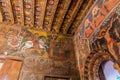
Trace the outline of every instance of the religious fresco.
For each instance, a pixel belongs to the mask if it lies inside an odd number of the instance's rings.
[[[91,7],[92,5],[95,1],[96,0],[84,0],[82,3],[82,4],[76,16],[77,16],[73,22],[68,32],[70,34],[74,35],[75,32],[76,34],[76,30],[79,31],[76,29],[79,29],[79,25],[80,25],[83,19]]]
[[[93,6],[92,8],[84,19],[81,25],[79,26],[81,26],[81,30],[78,32],[80,32],[80,36],[84,38],[85,37],[89,38],[88,37],[94,32],[95,32],[95,31],[99,26],[103,20],[104,20],[106,15],[108,15],[109,12],[116,6],[118,5],[115,5],[119,3],[119,0],[100,0],[96,1],[96,2]]]
[[[76,53],[77,63],[78,66],[81,79],[84,80],[83,78],[84,72],[84,67],[86,59],[86,58],[90,53],[91,52],[89,44],[89,40],[87,39],[81,39],[79,35],[79,37],[75,36],[74,39],[75,53]]]
[[[71,2],[71,0],[60,0],[58,4],[57,9],[55,15],[55,17],[53,21],[55,21],[53,23],[52,30],[53,32],[57,32],[57,34],[60,30],[60,28],[64,19],[64,18],[69,7]],[[62,16],[62,17],[61,18],[61,16]]]
[[[97,1],[93,6],[90,11],[92,13],[88,13],[88,14],[85,18],[82,24],[81,23],[82,27],[80,28],[79,28],[74,37],[74,41],[75,49],[77,57],[77,62],[79,69],[80,75],[82,80],[85,80],[83,79],[85,76],[86,80],[90,79],[89,78],[88,74],[89,75],[99,78],[93,73],[95,71],[99,68],[95,68],[100,66],[98,65],[96,65],[93,72],[92,72],[91,73],[92,68],[91,66],[98,63],[104,60],[101,60],[102,57],[104,57],[106,60],[109,57],[119,65],[120,65],[119,61],[120,49],[119,45],[120,39],[119,26],[120,22],[119,17],[120,19],[120,7],[118,2],[117,6],[115,3],[117,3],[117,0],[116,1],[112,0],[105,0],[104,5],[104,6],[99,5],[103,3],[103,1]],[[108,55],[107,57],[105,56],[99,57],[101,58],[99,60],[94,63],[92,62],[96,59],[91,58],[93,57],[93,53],[99,53],[94,56],[100,55],[99,54],[102,52]],[[91,71],[87,73],[86,69],[89,70]],[[81,29],[83,31],[79,32],[77,32]],[[87,41],[84,45],[84,40]],[[107,6],[108,4],[110,5],[111,3],[111,6]],[[88,47],[88,48],[85,46],[86,44]],[[91,80],[93,80],[93,79],[91,76]],[[90,60],[90,58],[92,59],[94,60]],[[105,20],[102,19],[106,18],[105,19]],[[93,34],[92,35],[92,36],[89,35]],[[81,54],[84,53],[86,54]],[[112,2],[113,1],[115,2]],[[108,17],[105,17],[106,16]],[[79,56],[81,57],[78,57]],[[88,65],[89,64],[89,67]]]
[[[45,11],[47,0],[36,0],[35,5],[35,11],[36,9],[35,14],[35,28],[40,29],[44,28],[43,27],[43,23],[45,12]]]
[[[50,42],[50,57],[53,57],[59,59],[59,58],[66,59],[69,58],[69,59],[74,59],[75,56],[74,56],[74,48],[72,47],[74,45],[71,42],[72,39],[69,38],[66,39],[65,37],[61,36],[56,37],[56,40],[51,40],[51,42]],[[66,45],[68,45],[67,47]],[[57,41],[56,41],[57,40]],[[69,49],[69,50],[68,50]]]
[[[72,22],[77,14],[78,11],[82,5],[83,1],[84,0],[73,0],[75,1],[72,0],[71,3],[69,10],[67,11],[67,15],[65,17],[63,24],[61,28],[61,32],[65,34],[68,32],[68,29],[72,23]]]
[[[30,76],[30,79],[42,80],[44,77],[44,75],[42,77],[42,74],[50,75],[55,75],[66,76],[70,77],[73,76],[75,77],[77,73],[76,63],[74,49],[71,37],[66,37],[62,35],[59,35],[36,30],[28,28],[28,29],[22,27],[17,24],[11,25],[6,24],[8,23],[1,23],[0,26],[0,55],[9,56],[14,56],[24,58],[24,63],[21,71],[20,78],[22,80],[29,80],[29,78]],[[28,79],[25,78],[27,78],[28,76]]]
[[[57,33],[65,35],[69,36],[67,35],[73,36],[76,31],[76,30],[79,26],[83,18],[87,13],[87,11],[88,11],[95,0],[61,0],[9,0],[3,1],[5,0],[0,0],[0,5],[1,9],[0,11],[2,14],[2,20],[3,22],[7,22],[11,24],[18,24],[27,28],[29,27],[37,30],[50,32]]]
[[[51,28],[53,21],[54,17],[57,7],[59,0],[48,0],[47,4],[46,5],[46,9],[44,21],[43,28],[48,31],[52,30],[51,29]]]
[[[23,1],[24,7],[24,22],[26,23],[24,23],[26,27],[33,27],[34,23],[34,7],[35,1],[33,0],[25,0]]]
[[[119,28],[120,24],[120,16],[116,13],[113,14],[111,14],[111,16],[109,20],[108,22],[107,20],[107,23],[101,26],[100,30],[97,35],[96,35],[94,39],[94,43],[91,44],[93,49],[101,49],[105,51],[105,52],[109,52],[113,58],[114,58],[116,62],[117,60],[119,64],[120,47],[120,26]]]
[[[0,21],[1,23],[3,19],[2,16],[1,9],[0,11]]]
[[[24,19],[23,6],[23,0],[13,0],[11,1],[12,7],[14,18],[14,22],[22,25],[23,27],[24,23]]]
[[[49,53],[50,52],[51,52],[50,55],[51,55],[50,57],[56,56],[57,57],[69,58],[74,59],[74,50],[72,42],[71,44],[72,40],[72,39],[68,37],[67,39],[66,37],[61,35],[59,36],[56,35],[58,34],[47,34],[46,32],[34,30],[32,29],[25,29],[21,27],[15,27],[19,25],[13,25],[1,24],[0,26],[1,26],[0,30],[1,30],[1,44],[2,44],[2,42],[6,42],[4,43],[3,43],[4,44],[0,46],[3,46],[7,44],[6,49],[7,51],[8,49],[8,53],[12,53],[20,51],[26,51],[26,50],[31,48],[40,49]],[[53,51],[53,52],[50,51],[54,50]],[[59,52],[62,51],[64,52]],[[4,46],[3,48],[5,48]],[[56,49],[57,48],[59,49]]]
[[[11,0],[5,0],[7,1],[1,0],[0,0],[1,2],[0,6],[1,8],[1,12],[3,16],[3,21],[5,21],[9,22],[14,23],[14,19],[11,6],[10,1]]]

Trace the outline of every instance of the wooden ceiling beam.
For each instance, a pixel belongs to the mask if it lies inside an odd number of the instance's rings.
[[[14,19],[11,5],[11,1],[9,0],[0,0],[1,4],[0,4],[2,16],[3,16],[3,21],[6,22],[10,22],[12,25],[14,23]]]
[[[11,0],[12,8],[15,22],[16,23],[21,25],[24,26],[24,19],[23,6],[23,0]]]
[[[3,22],[3,18],[2,13],[0,8],[0,22]]]
[[[60,0],[58,4],[57,10],[55,16],[53,23],[52,30],[54,32],[59,33],[61,25],[62,25],[63,21],[67,11],[68,11],[69,5],[70,7],[71,0]]]
[[[81,24],[82,20],[85,16],[94,2],[96,1],[94,0],[86,0],[82,6],[77,14],[77,15],[70,28],[69,29],[68,34],[73,34],[73,36],[75,32],[79,25]]]
[[[36,0],[24,0],[24,20],[25,18],[24,23],[26,27],[33,27],[34,25],[34,7],[35,3],[34,5],[35,1]]]
[[[57,7],[59,0],[48,0],[47,3],[47,5],[45,15],[43,26],[43,29],[49,31],[51,30],[51,28],[53,21],[54,17]]]
[[[47,1],[48,0],[36,0],[35,3],[35,21],[34,25],[36,29],[43,29],[43,24],[45,12]]]
[[[61,28],[61,33],[66,34],[67,34],[68,30],[76,15],[80,7],[81,7],[84,0],[74,0],[76,1],[73,0],[67,14],[64,20],[63,24]]]

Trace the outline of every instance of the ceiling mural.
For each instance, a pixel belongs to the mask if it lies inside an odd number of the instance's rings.
[[[68,33],[72,34],[73,35],[75,34],[73,33],[77,33],[76,32],[79,27],[78,27],[81,23],[83,19],[91,7],[92,5],[96,0],[84,0],[77,14],[75,19],[72,23],[71,27],[69,28]]]
[[[70,5],[71,1],[72,0],[63,0],[65,1],[61,0],[60,0],[56,11],[55,18],[54,19],[52,28],[54,28],[52,30],[58,33],[59,33],[60,28],[64,19],[66,13]]]
[[[35,15],[35,20],[34,27],[37,29],[43,29],[43,24],[45,13],[46,6],[47,2],[47,0],[36,0],[35,5],[35,11],[34,15],[35,13],[34,17]]]
[[[1,12],[3,17],[3,21],[8,21],[6,22],[14,23],[14,19],[12,11],[12,7],[10,1],[11,0],[5,0],[7,1],[1,0]]]
[[[47,3],[45,15],[44,21],[43,24],[44,22],[43,28],[48,31],[52,30],[51,29],[51,28],[53,21],[54,17],[57,7],[59,0],[48,0]]]
[[[95,34],[94,32],[94,36],[90,39],[93,39],[89,41],[92,41],[90,42],[93,48],[91,49],[99,48],[104,50],[105,51],[111,52],[110,53],[114,58],[115,60],[119,62],[118,59],[119,61],[118,55],[119,57],[120,50],[119,52],[120,46],[119,48],[120,42],[120,26],[119,28],[120,24],[120,3],[119,6],[115,8],[111,14],[109,16],[104,22],[101,26],[97,33]]]
[[[106,13],[107,17],[102,22],[101,24],[97,26],[97,28],[95,32],[91,31],[92,32],[93,32],[91,36],[88,38],[84,36],[81,36],[80,32],[76,33],[77,35],[74,36],[74,44],[76,44],[75,47],[75,49],[77,57],[76,57],[78,62],[78,66],[81,74],[80,73],[82,80],[84,80],[84,78],[89,80],[89,78],[91,78],[91,80],[92,80],[96,79],[95,80],[99,78],[98,74],[94,71],[98,70],[99,65],[95,65],[98,64],[100,62],[104,61],[103,60],[102,58],[107,59],[108,57],[113,59],[111,60],[113,61],[117,64],[115,65],[120,65],[120,58],[119,60],[120,52],[120,26],[119,28],[120,24],[120,3],[116,4],[118,5],[115,5],[111,12],[110,11],[107,16],[107,11],[108,12],[106,8]],[[87,18],[86,21],[87,24],[86,25],[88,29],[92,29],[91,25],[90,27],[91,22],[90,24]],[[101,54],[102,51],[102,54],[104,54],[104,56],[99,57],[97,61],[97,58],[92,58],[96,56]],[[90,46],[87,48],[86,44]],[[88,41],[86,42],[84,44],[84,41]],[[92,77],[87,77],[91,75]],[[92,59],[94,60],[90,60],[90,58]],[[96,52],[99,51],[100,51],[100,52]],[[97,21],[99,21],[98,19]],[[94,55],[95,52],[95,56]],[[102,20],[102,17],[101,18]],[[106,55],[108,56],[105,56]],[[90,67],[91,66],[93,67]]]
[[[14,17],[14,22],[18,24],[21,24],[23,27],[24,23],[24,19],[23,8],[23,4],[22,0],[12,0],[11,3]]]
[[[96,30],[104,19],[106,18],[106,14],[107,16],[109,12],[113,10],[112,9],[116,6],[118,5],[115,5],[119,3],[119,0],[100,0],[96,1],[96,2],[92,7],[92,8],[82,22],[82,24],[80,26],[81,30],[80,28],[78,31],[81,37],[86,38],[90,37],[91,34],[96,31]]]
[[[10,24],[18,24],[26,28],[34,29],[42,31],[50,32],[54,33],[61,34],[69,36],[73,36],[73,33],[76,32],[77,27],[79,26],[82,20],[82,19],[88,11],[90,7],[93,3],[96,0],[86,0],[88,1],[80,0],[9,0],[3,1],[5,0],[0,0],[0,4],[2,16],[3,17],[2,20],[4,22],[8,22]],[[81,15],[82,13],[82,17]]]
[[[72,23],[72,22],[77,14],[78,11],[82,5],[83,4],[83,0],[73,0],[75,1],[72,0],[71,4],[73,5],[71,6],[70,7],[68,11],[68,13],[65,18],[63,22],[63,24],[61,28],[61,33],[62,33],[66,34],[68,31],[68,29]]]
[[[24,6],[23,4],[24,8],[24,17],[25,15],[24,20],[25,18],[24,23],[25,21],[24,25],[27,27],[33,27],[34,25],[34,12],[35,8],[34,10],[35,5],[33,4],[35,4],[35,0],[24,0],[23,2]]]
[[[2,22],[2,15],[0,10],[0,22]]]

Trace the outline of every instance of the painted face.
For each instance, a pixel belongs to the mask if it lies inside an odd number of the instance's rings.
[[[84,24],[85,26],[86,29],[90,24],[90,23],[89,19],[86,19]]]
[[[98,17],[97,16],[99,12],[99,8],[100,9],[97,5],[93,8],[92,13],[92,14],[94,17]]]
[[[38,44],[39,42],[39,47],[42,48],[44,48],[45,44],[45,43],[43,39],[39,39]]]

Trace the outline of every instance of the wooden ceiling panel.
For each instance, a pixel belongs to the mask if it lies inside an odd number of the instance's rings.
[[[60,0],[58,5],[57,9],[53,23],[52,30],[54,32],[55,32],[59,33],[60,29],[61,26],[65,16],[66,12],[67,12],[71,2],[71,0]]]
[[[24,0],[24,19],[25,19],[24,23],[26,27],[33,27],[34,25],[34,6],[35,0]]]
[[[55,12],[56,11],[59,0],[48,0],[46,10],[44,22],[43,29],[44,27],[44,30],[50,31],[51,29],[52,23],[54,18]]]
[[[75,32],[78,27],[82,21],[82,20],[85,16],[91,7],[95,0],[85,0],[78,13],[77,14],[76,18],[73,22],[71,26],[68,31],[68,34],[70,34],[74,35]]]
[[[23,6],[23,0],[11,0],[12,6],[12,8],[14,16],[15,23],[19,24],[23,26],[24,26],[24,19]]]
[[[3,18],[2,19],[1,9],[0,12],[0,22],[4,21],[2,20]]]
[[[86,14],[95,0],[0,0],[0,5],[2,16],[1,20],[7,22],[9,22],[13,24],[17,24],[16,23],[26,27],[27,28],[36,29],[42,31],[46,31],[51,33],[55,32],[54,33],[65,35],[67,36],[70,35],[70,36],[74,34],[77,28],[78,28]]]
[[[10,0],[0,0],[1,4],[0,5],[3,18],[3,21],[7,22],[14,23],[14,19],[12,10],[11,5],[11,4]]]
[[[34,27],[38,29],[43,29],[43,25],[44,17],[46,6],[47,0],[36,0],[35,5],[35,26]]]
[[[61,28],[61,33],[67,34],[67,32],[70,26],[76,15],[84,0],[72,0],[72,2],[67,14],[64,20],[63,24]]]

